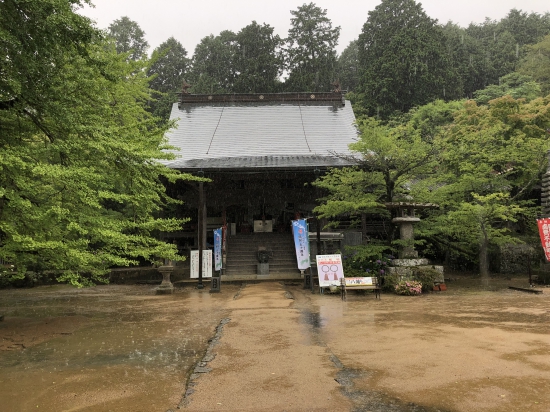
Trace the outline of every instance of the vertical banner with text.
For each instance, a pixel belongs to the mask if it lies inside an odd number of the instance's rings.
[[[548,261],[550,261],[550,218],[544,218],[542,219],[537,219],[537,222],[542,246],[544,250],[546,259]]]
[[[208,278],[212,277],[212,250],[203,250],[202,278]],[[190,257],[191,262],[190,263],[190,278],[199,278],[199,250],[192,250]]]
[[[222,268],[222,228],[214,229],[214,270],[219,272]]]
[[[292,225],[298,266],[298,269],[303,270],[309,268],[310,266],[309,239],[308,234],[307,223],[305,219],[298,220],[293,220]]]

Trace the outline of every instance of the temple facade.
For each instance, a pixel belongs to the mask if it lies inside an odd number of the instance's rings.
[[[183,182],[167,187],[171,194],[185,203],[172,213],[178,216],[192,218],[180,231],[165,235],[167,240],[177,244],[181,254],[189,256],[191,250],[211,248],[212,229],[224,226],[225,230],[224,276],[275,277],[279,275],[300,275],[293,252],[293,243],[290,227],[292,219],[307,218],[312,233],[320,231],[322,224],[314,218],[313,210],[322,194],[311,183],[330,168],[350,166],[354,161],[347,145],[358,140],[358,133],[351,105],[340,92],[328,93],[238,94],[226,95],[195,95],[183,93],[179,102],[173,105],[171,116],[176,125],[167,135],[169,145],[174,147],[175,160],[165,162],[168,167],[209,179],[205,183]],[[259,248],[271,254],[269,273],[258,273],[256,256]],[[326,253],[343,235],[323,232],[323,248]],[[182,264],[184,269],[190,264],[188,260]]]

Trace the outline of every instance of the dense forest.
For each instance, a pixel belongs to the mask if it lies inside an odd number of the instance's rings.
[[[226,30],[202,39],[191,56],[173,36],[149,54],[145,32],[127,16],[119,18],[103,31],[77,12],[82,2],[75,0],[0,1],[0,47],[3,61],[0,67],[0,261],[4,280],[20,277],[28,271],[58,273],[58,279],[80,285],[102,280],[109,267],[177,257],[175,246],[156,240],[155,232],[177,230],[183,221],[161,217],[163,209],[178,201],[166,195],[165,182],[195,178],[166,168],[156,161],[169,158],[164,150],[169,111],[184,81],[191,85],[191,93],[248,93],[330,91],[339,82],[353,104],[362,138],[353,147],[357,167],[331,171],[315,183],[327,192],[316,212],[322,217],[355,216],[388,217],[382,203],[401,200],[438,203],[441,208],[427,213],[417,231],[417,245],[425,255],[437,258],[449,253],[465,266],[477,266],[484,276],[489,272],[489,255],[503,245],[535,242],[536,217],[540,214],[540,181],[546,167],[550,121],[550,16],[513,9],[501,21],[489,20],[463,28],[451,23],[441,24],[429,17],[415,0],[384,0],[366,16],[361,34],[339,56],[336,51],[341,28],[333,26],[326,11],[309,2],[291,11],[291,27],[285,39],[275,35],[273,26],[253,22],[236,33]],[[398,246],[393,237],[371,241],[356,253],[369,260]]]

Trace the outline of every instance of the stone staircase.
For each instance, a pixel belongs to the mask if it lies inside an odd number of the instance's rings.
[[[257,255],[258,247],[265,247],[272,255],[269,260],[269,274],[278,277],[285,275],[299,276],[300,272],[297,268],[297,264],[293,236],[289,233],[253,233],[249,234],[240,234],[228,238],[227,249],[227,254],[226,275],[229,276],[257,275]]]

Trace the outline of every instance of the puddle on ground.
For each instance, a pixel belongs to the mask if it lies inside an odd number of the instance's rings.
[[[544,390],[550,383],[550,340],[550,289],[545,288],[542,296],[507,289],[509,285],[528,287],[520,282],[498,279],[485,288],[479,287],[479,281],[459,279],[448,284],[449,291],[411,297],[383,294],[380,301],[370,294],[349,293],[347,302],[342,302],[339,296],[312,294],[305,290],[301,298],[298,288],[291,290],[296,298],[295,307],[301,311],[301,321],[312,336],[311,342],[326,348],[336,369],[336,380],[340,383],[342,393],[354,403],[353,411],[411,411],[415,412],[483,410],[487,411],[548,410],[550,397]]]
[[[0,324],[0,395],[2,410],[17,411],[37,410],[44,411],[75,410],[104,411],[110,410],[139,411],[163,411],[176,407],[183,395],[189,372],[202,355],[220,320],[225,314],[222,302],[232,298],[238,287],[228,286],[222,294],[211,295],[206,291],[198,291],[192,288],[180,289],[174,295],[154,296],[152,286],[124,286],[110,285],[81,290],[68,287],[45,287],[23,290],[0,290],[0,312],[6,316]],[[209,310],[199,310],[206,302]]]

